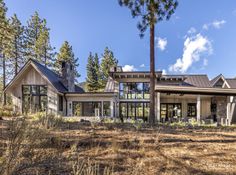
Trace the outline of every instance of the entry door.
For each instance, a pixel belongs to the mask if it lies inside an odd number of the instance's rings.
[[[167,103],[169,104],[161,104],[161,120],[162,122],[171,121],[175,118],[177,117],[177,118],[181,117],[181,112],[182,112],[181,108],[181,104],[177,103],[179,104]]]

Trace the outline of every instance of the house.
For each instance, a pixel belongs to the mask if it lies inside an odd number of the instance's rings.
[[[65,116],[86,116],[117,117],[139,119],[147,121],[149,114],[149,100],[150,96],[149,89],[150,73],[137,71],[133,72],[123,72],[121,67],[115,67],[110,70],[110,76],[106,86],[104,92],[90,93],[85,91],[74,83],[74,76],[72,64],[63,61],[61,66],[62,72],[62,77],[51,70],[34,60],[29,60],[14,79],[9,83],[5,90],[6,93],[11,94],[13,101],[14,109],[19,112],[24,113],[32,113],[40,111],[45,111],[49,113]],[[235,98],[236,94],[236,79],[227,79],[221,74],[210,81],[206,75],[165,75],[158,71],[156,73],[155,94],[156,106],[155,111],[157,120],[161,122],[184,120],[195,118],[199,121],[202,120],[208,120],[220,123],[231,124],[236,122]]]

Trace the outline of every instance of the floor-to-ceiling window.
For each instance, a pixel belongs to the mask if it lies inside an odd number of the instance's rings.
[[[149,83],[135,82],[137,83],[131,82],[133,83],[120,83],[119,86],[119,95],[120,99],[149,99],[150,95],[150,85]]]
[[[111,104],[110,101],[98,102],[83,102],[75,101],[71,104],[73,104],[72,113],[73,111],[73,116],[95,116],[96,110],[99,112],[99,116],[102,116],[103,113],[103,116],[111,116],[111,107],[110,109]],[[103,104],[103,108],[102,108],[102,104]],[[102,110],[103,109],[103,112]]]
[[[149,114],[149,109],[150,107],[148,102],[120,102],[120,116],[123,118],[137,119],[141,119],[145,121],[147,121]]]
[[[48,101],[47,96],[47,86],[43,85],[23,85],[22,88],[22,107],[23,113],[32,113],[44,111],[47,109],[47,105]]]
[[[181,117],[182,113],[182,107],[180,103],[162,103],[161,106],[161,113],[160,113],[162,123],[163,122],[168,121],[172,121]]]

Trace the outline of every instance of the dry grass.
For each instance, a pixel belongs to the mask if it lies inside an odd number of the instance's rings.
[[[25,134],[19,142],[21,146],[17,149],[19,154],[10,161],[17,162],[17,166],[10,165],[10,174],[82,174],[86,175],[93,174],[120,174],[124,175],[153,174],[236,174],[236,130],[233,128],[211,128],[205,129],[200,127],[194,129],[167,127],[156,127],[152,128],[144,127],[138,129],[132,125],[128,124],[95,124],[72,122],[63,122],[60,126],[42,130],[34,124],[26,130],[32,133],[31,135]],[[10,121],[0,121],[0,151],[1,161],[3,162],[9,143],[9,125]],[[29,154],[24,154],[26,149]]]

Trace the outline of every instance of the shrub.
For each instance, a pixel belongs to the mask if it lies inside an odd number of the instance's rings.
[[[72,173],[70,174],[75,175],[98,175],[96,174],[105,175],[109,175],[113,174],[113,169],[109,167],[105,167],[103,169],[98,163],[94,163],[94,165],[89,159],[86,161],[78,159],[77,161],[72,164]]]
[[[52,128],[59,127],[64,120],[63,119],[61,116],[56,116],[51,114],[47,114],[44,112],[40,112],[38,113],[37,113],[32,116],[33,120],[37,122],[40,125],[48,129],[48,128]]]

